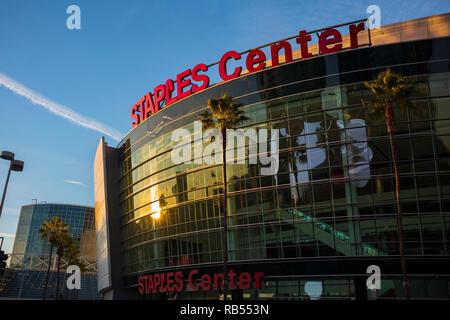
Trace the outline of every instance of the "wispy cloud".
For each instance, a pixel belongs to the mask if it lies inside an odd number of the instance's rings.
[[[61,180],[63,181],[70,184],[80,185],[85,186],[85,184],[84,183],[79,181],[73,180],[63,179],[65,180]]]
[[[3,214],[13,215],[17,215],[17,217],[20,213],[20,209],[14,208],[3,208]]]
[[[49,111],[70,121],[82,127],[97,131],[119,142],[123,136],[123,134],[107,125],[90,118],[83,116],[66,106],[50,100],[38,93],[37,93],[0,72],[0,84],[17,94],[18,94],[24,97],[34,104],[42,106]]]
[[[3,233],[0,232],[0,237],[11,238],[15,237],[15,234]]]

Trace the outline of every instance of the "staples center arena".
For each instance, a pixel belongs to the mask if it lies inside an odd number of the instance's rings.
[[[130,103],[132,129],[116,147],[108,146],[102,138],[98,146],[94,163],[98,288],[105,299],[223,299],[222,280],[228,280],[230,299],[311,299],[308,286],[312,283],[318,286],[320,299],[395,299],[404,297],[398,235],[394,172],[384,114],[376,114],[361,105],[361,99],[371,94],[363,84],[388,68],[410,79],[415,87],[408,108],[394,107],[396,126],[394,141],[397,153],[407,275],[412,298],[449,299],[450,280],[450,14],[446,13],[369,29],[367,21],[361,20],[313,31],[300,30],[297,35],[244,52],[229,51],[211,65],[199,64],[158,85]],[[227,163],[228,273],[223,275],[223,180],[221,163],[208,164],[201,161],[177,164],[171,160],[172,150],[181,143],[172,139],[173,131],[182,128],[189,131],[192,148],[207,141],[196,140],[194,121],[207,107],[207,100],[219,98],[226,93],[239,103],[249,120],[241,124],[240,129],[279,129],[275,174],[261,174],[264,163]],[[376,290],[369,290],[366,284],[369,266],[378,266],[382,285]]]

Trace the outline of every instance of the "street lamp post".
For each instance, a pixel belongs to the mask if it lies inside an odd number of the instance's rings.
[[[7,151],[1,151],[0,154],[0,158],[11,161],[10,162],[10,164],[7,176],[6,183],[4,189],[0,206],[0,218],[1,216],[3,207],[7,189],[11,171],[23,171],[24,163],[23,161],[17,160],[14,159],[14,153]]]

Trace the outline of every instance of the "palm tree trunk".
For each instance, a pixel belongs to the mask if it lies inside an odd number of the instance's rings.
[[[227,300],[228,288],[228,283],[226,279],[228,266],[228,242],[227,237],[228,239],[227,231],[228,233],[227,222],[227,190],[226,167],[226,145],[227,141],[226,136],[226,129],[221,129],[222,139],[222,157],[223,165],[222,163],[223,173],[223,210],[224,208],[223,217],[223,227],[224,231],[223,236],[223,271],[224,279],[223,284],[224,300]]]
[[[67,280],[69,276],[67,273],[67,272],[65,272],[63,278],[63,285],[61,291],[62,291],[61,296],[63,299],[64,301],[64,293],[66,293],[68,289],[66,284],[67,282]],[[66,270],[67,271],[67,267]]]
[[[56,289],[55,300],[58,300],[60,296],[59,288],[60,266],[60,262],[62,254],[62,247],[59,247],[58,250],[58,255],[57,268],[57,272]]]
[[[50,255],[48,264],[48,268],[46,277],[44,289],[43,300],[47,299],[46,298],[46,296],[48,284],[50,270],[52,257],[52,251],[53,247],[50,243]]]
[[[399,194],[399,180],[398,165],[396,155],[396,151],[393,138],[395,130],[395,123],[392,105],[390,102],[387,102],[385,110],[385,116],[388,133],[389,137],[392,159],[394,167],[395,181],[396,206],[397,208],[397,225],[399,237],[399,247],[401,263],[402,275],[402,279],[404,291],[405,299],[409,299],[409,286],[407,278],[406,269],[406,263],[404,245],[403,235],[402,214],[400,199]]]

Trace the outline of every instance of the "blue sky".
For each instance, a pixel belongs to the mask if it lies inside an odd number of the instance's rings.
[[[450,11],[450,2],[446,0],[416,1],[326,1],[322,0],[308,1],[213,1],[128,1],[0,0],[0,73],[50,101],[71,109],[81,117],[97,121],[93,125],[108,126],[122,135],[131,130],[129,114],[131,105],[158,84],[199,63],[209,64],[218,60],[224,52],[231,50],[241,51],[296,34],[301,29],[312,30],[368,17],[365,10],[371,3],[381,7],[381,25]],[[16,153],[16,159],[25,161],[25,170],[19,174],[13,171],[0,223],[0,236],[7,236],[4,249],[11,251],[21,206],[32,203],[32,199],[56,203],[69,203],[94,206],[93,181],[93,161],[101,133],[75,124],[30,101],[30,97],[17,94],[10,88],[0,85],[0,150],[8,150]],[[68,15],[65,8],[76,3],[81,9],[81,30],[68,30],[66,26]],[[0,187],[2,191],[8,168],[8,162],[0,159]],[[107,136],[106,141],[115,147],[118,142]]]

